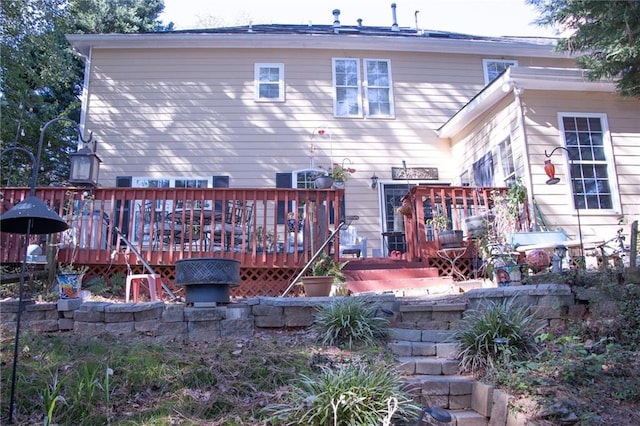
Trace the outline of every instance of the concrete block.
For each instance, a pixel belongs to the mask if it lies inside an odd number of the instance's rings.
[[[254,328],[253,325],[253,321],[249,319],[234,319],[230,320],[222,320],[220,326],[220,333],[221,337],[252,337]]]
[[[58,318],[53,320],[45,320],[29,321],[25,323],[26,327],[27,328],[34,332],[51,332],[59,330],[58,325]]]
[[[128,335],[133,333],[135,329],[133,320],[128,322],[117,322],[105,323],[105,331],[110,334],[116,336]]]
[[[448,396],[450,392],[450,378],[442,376],[425,376],[421,377],[422,389],[422,395],[429,396],[440,395],[444,395]]]
[[[452,417],[455,419],[450,423],[458,426],[487,426],[488,422],[486,417],[472,411],[461,411],[452,413]]]
[[[475,411],[481,414],[486,417],[490,416],[493,403],[493,394],[494,386],[486,384],[480,382],[474,381],[472,385],[472,403],[471,408]]]
[[[82,304],[82,299],[78,298],[74,298],[76,299],[59,299],[57,303],[57,310],[60,311],[73,311],[79,308]]]
[[[208,322],[214,320],[223,320],[226,316],[226,308],[222,307],[202,308],[186,307],[184,310],[184,317],[187,322],[197,322],[201,321]]]
[[[256,316],[254,319],[254,323],[257,328],[280,328],[284,327],[284,317],[281,315],[275,315],[273,316]]]
[[[421,341],[426,342],[433,342],[437,343],[448,342],[452,342],[453,338],[454,332],[447,330],[423,330],[421,336]]]
[[[134,321],[134,312],[110,312],[104,311],[104,322],[109,324],[110,323],[125,323]]]
[[[398,371],[405,374],[415,374],[416,372],[416,366],[415,359],[411,357],[399,357],[398,360]]]
[[[456,359],[458,352],[458,343],[437,343],[436,346],[436,357],[441,358]]]
[[[390,348],[392,352],[395,356],[402,356],[407,357],[412,355],[412,343],[404,341],[400,341],[391,343]]]
[[[435,375],[442,375],[442,363],[440,359],[432,358],[414,358],[415,370],[416,374]]]
[[[388,338],[391,340],[401,340],[408,341],[417,342],[421,341],[422,332],[419,330],[406,329],[394,328],[389,328],[389,334]]]
[[[441,360],[442,364],[442,374],[447,375],[455,375],[459,373],[460,366],[458,361],[453,359],[445,359],[437,358]]]
[[[71,318],[62,318],[58,319],[58,329],[62,331],[69,331],[74,329],[74,320]]]
[[[471,407],[471,398],[472,400],[471,394],[467,394],[463,395],[449,395],[449,408],[452,410],[458,410],[467,409]]]
[[[491,426],[506,426],[507,418],[509,410],[508,406],[509,400],[509,395],[503,391],[496,389],[493,392],[493,403],[490,417],[488,425]]]
[[[74,322],[74,333],[83,336],[92,336],[99,335],[105,332],[107,326],[102,322],[86,322],[75,319]]]
[[[256,316],[283,316],[284,307],[265,305],[261,304],[259,305],[253,305],[251,309],[252,309],[252,314]]]
[[[183,322],[184,320],[184,309],[185,309],[184,305],[165,305],[162,315],[162,321],[166,323]]]
[[[416,356],[436,356],[436,344],[429,342],[411,342],[411,355]]]

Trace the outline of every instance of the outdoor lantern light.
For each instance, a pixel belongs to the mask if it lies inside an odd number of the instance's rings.
[[[371,188],[374,189],[377,187],[378,182],[378,178],[374,173],[371,177]]]
[[[79,185],[96,186],[98,181],[99,164],[101,161],[92,149],[86,145],[71,155],[71,162],[69,182],[75,184]]]

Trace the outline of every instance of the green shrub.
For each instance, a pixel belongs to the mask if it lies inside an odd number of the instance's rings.
[[[378,339],[386,337],[388,333],[389,319],[377,316],[380,306],[364,297],[346,297],[342,298],[336,298],[329,303],[319,308],[314,321],[314,330],[319,333],[323,344],[339,346],[343,345],[351,349],[354,344],[374,345]]]
[[[336,369],[323,368],[321,373],[317,376],[302,375],[285,397],[283,403],[270,405],[264,410],[272,414],[275,425],[283,421],[291,425],[351,425],[355,426],[388,424],[383,420],[416,420],[421,408],[412,400],[408,392],[401,390],[400,374],[390,365],[380,363],[369,365],[352,364]]]
[[[493,369],[499,363],[507,363],[513,360],[521,360],[536,350],[535,337],[543,330],[543,323],[535,319],[527,306],[517,303],[517,299],[512,298],[497,302],[490,302],[476,310],[467,310],[461,326],[454,336],[455,340],[459,342],[460,348],[459,354],[461,370],[478,374],[482,373],[489,368]]]

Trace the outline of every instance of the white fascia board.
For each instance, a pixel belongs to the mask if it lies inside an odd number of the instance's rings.
[[[99,49],[129,49],[206,48],[253,49],[257,48],[280,49],[341,49],[379,51],[392,51],[426,53],[435,53],[543,57],[572,57],[554,50],[553,38],[544,43],[526,42],[518,39],[504,38],[470,40],[466,39],[451,39],[423,37],[405,37],[362,35],[328,34],[262,34],[248,33],[244,34],[168,33],[147,33],[143,34],[72,34],[66,36],[73,48],[86,56],[90,48]]]
[[[587,70],[531,67],[515,67],[509,69],[501,76],[488,85],[443,125],[437,131],[439,138],[451,138],[469,124],[486,112],[507,95],[511,94],[514,88],[521,90],[566,91],[597,92],[615,92],[615,83],[610,81],[589,81],[586,76]]]

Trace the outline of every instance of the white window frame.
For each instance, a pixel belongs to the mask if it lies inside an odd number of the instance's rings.
[[[284,63],[256,63],[254,67],[254,85],[255,89],[254,98],[256,102],[285,102],[284,66]],[[264,68],[278,69],[278,81],[261,81],[261,70],[266,69]],[[260,88],[264,85],[278,86],[278,97],[276,98],[261,97],[260,92],[261,94]]]
[[[365,102],[366,108],[365,113],[367,117],[378,118],[392,118],[395,116],[393,96],[393,82],[391,70],[391,61],[388,59],[363,59],[364,65],[363,69],[364,79],[364,84]],[[387,64],[388,77],[388,83],[386,86],[376,85],[369,81],[367,70],[370,62],[383,62]],[[389,113],[387,114],[371,113],[371,100],[369,95],[369,91],[374,89],[381,90],[387,90],[387,92],[389,103]]]
[[[494,158],[498,159],[494,163],[494,184],[497,184],[499,179],[503,186],[512,186],[516,181],[517,177],[515,159],[513,149],[512,141],[510,136],[506,136],[497,143],[494,150]],[[507,145],[510,152],[510,158],[508,155],[505,159]]]
[[[361,118],[363,114],[362,95],[362,85],[360,64],[360,60],[356,58],[332,58],[332,79],[334,99],[334,117]],[[338,85],[336,67],[338,61],[347,61],[355,63],[356,67],[357,81],[356,85]],[[340,112],[346,108],[340,105],[344,103],[344,100],[339,98],[337,90],[341,88],[352,89],[356,89],[356,98],[357,112],[350,115],[348,105],[345,113]]]
[[[608,125],[607,115],[603,113],[563,112],[558,112],[558,123],[559,135],[562,147],[570,149],[567,143],[565,132],[564,118],[595,118],[599,119],[601,128],[603,149],[605,160],[593,160],[569,159],[569,154],[564,150],[559,150],[555,153],[562,151],[565,167],[565,171],[570,171],[572,162],[575,165],[606,165],[607,177],[606,181],[608,182],[611,195],[611,208],[578,208],[582,212],[590,212],[619,214],[621,207],[615,162],[611,137]],[[568,190],[568,195],[571,201],[569,205],[578,210],[575,200],[573,180],[570,173],[566,173],[566,186]]]
[[[132,177],[132,183],[131,187],[136,188],[150,188],[149,184],[152,180],[158,183],[157,188],[175,188],[176,181],[188,181],[197,182],[196,187],[212,188],[212,177],[170,177],[166,178],[146,177]],[[134,230],[139,229],[140,224],[140,220],[143,220],[143,212],[147,206],[143,206],[142,200],[134,200]],[[155,211],[162,210],[166,213],[171,213],[174,209],[174,200],[165,200],[164,204],[160,201],[156,201]],[[136,231],[130,236],[132,243],[137,243],[140,237]],[[143,233],[143,244],[150,244],[150,237],[148,233]],[[204,208],[210,208],[211,205],[208,199],[204,204]],[[207,186],[199,186],[205,182]],[[146,222],[145,229],[147,228],[148,222]]]
[[[492,82],[495,78],[511,66],[516,67],[518,66],[518,60],[494,59],[482,59],[485,85],[487,85]],[[494,64],[502,66],[502,70],[499,72],[496,70],[491,69]]]

